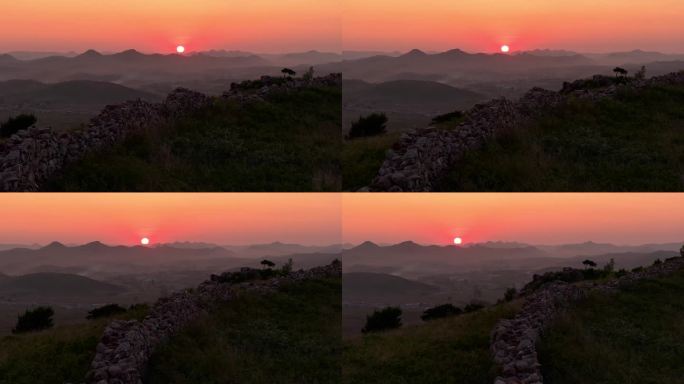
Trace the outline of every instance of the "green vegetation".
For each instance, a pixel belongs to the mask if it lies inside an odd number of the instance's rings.
[[[421,316],[421,319],[424,321],[434,320],[435,319],[459,315],[463,313],[463,310],[449,303],[447,303],[430,308],[426,309]]]
[[[375,310],[372,314],[367,316],[365,325],[361,332],[365,333],[384,331],[401,327],[402,323],[401,319],[402,311],[399,307],[387,307],[380,310]]]
[[[352,140],[345,140],[342,149],[342,168],[343,190],[355,190],[368,185],[375,176],[380,168],[386,156],[386,151],[392,147],[392,145],[398,141],[400,133],[391,133],[373,137],[359,138]]]
[[[142,306],[123,315],[110,318],[103,318],[76,325],[60,326],[44,331],[4,337],[0,339],[0,384],[20,384],[82,382],[94,356],[96,346],[107,324],[114,318],[131,319],[142,319],[148,311]]]
[[[64,172],[46,184],[45,189],[53,191],[320,191],[338,191],[341,187],[340,165],[341,131],[341,91],[334,87],[308,89],[288,94],[271,95],[267,102],[258,102],[242,106],[237,102],[217,98],[212,106],[194,116],[182,119],[174,124],[159,130],[150,130],[128,138],[108,151],[91,155],[66,168]]]
[[[125,313],[126,309],[122,307],[117,304],[109,304],[94,309],[88,312],[87,319],[96,319],[105,317],[109,317],[115,315]]]
[[[442,190],[478,191],[684,191],[684,129],[684,86],[672,86],[620,92],[616,98],[603,100],[593,103],[586,100],[572,100],[568,104],[546,112],[541,118],[529,126],[502,133],[479,151],[471,151],[456,165],[441,187]]]
[[[6,138],[11,136],[21,130],[27,129],[28,128],[35,124],[37,120],[35,116],[31,114],[21,114],[15,117],[11,117],[6,121],[0,125],[0,137]]]
[[[153,356],[148,383],[230,383],[247,382],[255,384],[264,383],[340,383],[341,331],[341,282],[339,278],[304,282],[285,286],[282,291],[272,295],[244,295],[199,320],[176,336]]]
[[[26,310],[24,314],[19,316],[16,327],[11,332],[16,334],[42,330],[52,328],[54,324],[53,321],[54,310],[50,307],[38,307],[31,310]]]
[[[512,317],[518,309],[518,304],[514,302],[494,306],[473,313],[434,320],[427,323],[385,332],[368,334],[345,342],[343,357],[343,384],[363,383],[404,384],[408,383],[439,384],[447,383],[480,384],[491,384],[497,373],[497,368],[491,358],[489,350],[490,332],[499,319]]]
[[[369,115],[360,117],[356,122],[353,122],[348,135],[348,139],[354,139],[362,137],[376,136],[385,134],[387,130],[387,125],[388,117],[383,113],[373,113]]]
[[[684,271],[675,275],[657,280],[646,280],[624,288],[616,295],[595,294],[578,304],[575,308],[556,320],[540,343],[540,356],[545,382],[556,384],[587,384],[591,383],[616,384],[633,383],[656,384],[681,383],[684,376],[684,366],[681,359],[684,353]]]

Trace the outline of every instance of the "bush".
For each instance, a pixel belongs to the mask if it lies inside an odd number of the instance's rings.
[[[0,137],[9,137],[21,130],[27,129],[33,125],[37,122],[36,116],[29,114],[22,114],[15,117],[11,117],[4,123],[0,124]]]
[[[283,275],[287,275],[291,273],[293,269],[293,261],[290,257],[287,262],[288,263],[285,263],[281,269]]]
[[[621,269],[616,272],[615,271],[615,276],[618,278],[623,276],[627,274],[627,271],[625,269]]]
[[[643,271],[644,268],[642,266],[638,266],[640,267],[633,268],[632,271],[633,272],[639,272]]]
[[[509,288],[505,291],[504,298],[505,301],[508,302],[512,301],[516,296],[517,295],[517,291],[515,287],[510,287],[512,288]]]
[[[365,117],[360,117],[357,121],[353,123],[347,138],[352,139],[362,137],[367,137],[380,135],[386,133],[386,126],[388,119],[384,113],[374,113]]]
[[[481,303],[473,302],[471,302],[464,307],[464,312],[467,313],[473,312],[481,309],[485,307],[485,305]]]
[[[431,124],[437,124],[462,118],[464,115],[462,111],[455,111],[449,113],[443,114],[436,116],[432,119]]]
[[[364,333],[381,331],[399,328],[402,325],[401,320],[402,310],[398,307],[387,307],[381,310],[375,310],[372,315],[367,316],[366,324],[362,331]]]
[[[42,330],[50,328],[54,326],[53,320],[54,310],[50,307],[38,307],[33,310],[26,310],[24,314],[19,316],[16,327],[11,332],[15,334]]]
[[[656,259],[653,263],[654,267],[655,265],[659,265],[663,263],[662,262],[660,259]]]
[[[609,262],[604,266],[603,270],[608,273],[613,272],[615,265],[614,259],[612,257]]]
[[[88,312],[87,319],[96,319],[105,317],[109,317],[113,315],[124,313],[126,312],[126,309],[122,307],[117,304],[109,304],[94,309]]]
[[[421,320],[425,321],[452,316],[458,315],[464,312],[460,308],[456,307],[451,304],[447,303],[448,304],[439,305],[425,310],[421,316]]]

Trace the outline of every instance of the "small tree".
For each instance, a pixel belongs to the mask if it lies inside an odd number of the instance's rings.
[[[11,117],[5,122],[0,125],[0,137],[9,137],[21,130],[27,129],[33,125],[38,121],[35,116],[31,114],[21,114],[15,117]]]
[[[282,72],[284,76],[290,78],[296,75],[296,72],[293,70],[288,68],[284,68],[281,70],[281,74]]]
[[[597,266],[597,265],[594,261],[587,259],[586,259],[581,263],[587,268],[593,268]]]
[[[504,294],[504,300],[507,302],[509,302],[516,298],[517,292],[517,291],[515,287],[511,287],[506,290]]]
[[[638,80],[644,80],[646,76],[646,68],[647,67],[643,66],[635,73],[634,78]]]
[[[662,264],[662,259],[661,261],[658,257],[658,259],[656,259],[653,263],[654,266]]]
[[[282,268],[282,272],[285,274],[288,274],[292,272],[293,268],[293,262],[292,258],[289,258],[287,263],[284,264]]]
[[[348,137],[350,139],[380,135],[386,133],[386,126],[388,119],[384,113],[374,113],[364,117],[360,117],[357,121],[353,123],[349,132]]]
[[[449,303],[445,304],[426,309],[421,316],[421,320],[425,321],[452,316],[458,315],[463,312],[460,308],[456,307]]]
[[[365,328],[361,329],[363,333],[374,332],[398,328],[402,325],[401,320],[402,310],[398,307],[387,307],[381,310],[375,310],[372,314],[367,316]]]
[[[260,263],[264,268],[268,268],[269,269],[275,266],[275,262],[274,264],[272,261],[265,259],[260,262]]]
[[[110,316],[126,312],[126,309],[122,307],[117,304],[110,304],[100,307],[96,308],[88,312],[87,319],[96,319],[106,317],[110,317]]]
[[[680,249],[680,256],[683,257],[684,257],[684,244]]]
[[[314,70],[313,66],[310,66],[308,70],[303,74],[303,79],[308,82],[312,81],[314,77]]]
[[[15,327],[12,331],[12,333],[16,334],[34,331],[37,331],[50,328],[54,325],[52,319],[54,312],[51,307],[38,307],[33,310],[26,310],[24,314],[18,317],[17,325]]]
[[[604,266],[603,270],[608,273],[613,272],[615,266],[615,262],[613,258],[611,258],[609,262]]]
[[[627,76],[628,72],[626,69],[619,67],[615,67],[613,70],[613,71],[616,75],[616,77],[623,77]]]

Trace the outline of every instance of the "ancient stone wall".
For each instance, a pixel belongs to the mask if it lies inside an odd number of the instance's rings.
[[[331,265],[304,270],[294,271],[287,275],[264,280],[254,280],[238,283],[220,282],[225,280],[215,276],[199,285],[196,290],[179,292],[158,300],[149,313],[142,321],[126,321],[120,320],[112,321],[107,327],[97,347],[96,353],[86,378],[88,384],[141,384],[148,361],[158,346],[189,323],[216,305],[227,302],[244,293],[266,294],[275,292],[282,286],[305,280],[341,276],[341,262],[335,261]]]
[[[565,84],[563,90],[557,92],[536,88],[531,89],[522,98],[515,102],[503,98],[477,105],[467,112],[464,121],[453,130],[440,129],[432,126],[411,131],[403,134],[398,142],[387,153],[383,164],[369,186],[362,189],[364,191],[388,191],[392,192],[409,191],[433,191],[463,155],[467,151],[480,148],[484,142],[500,132],[512,129],[523,129],[524,125],[532,120],[546,109],[556,106],[572,98],[599,100],[608,97],[612,97],[621,89],[665,85],[684,84],[684,71],[639,81],[635,80],[598,88],[583,89],[587,81],[578,81]]]
[[[19,132],[0,144],[0,191],[37,191],[44,182],[68,164],[81,158],[85,155],[112,146],[130,134],[163,126],[171,120],[188,115],[205,107],[211,102],[211,98],[203,94],[185,89],[179,88],[168,95],[163,103],[151,103],[139,100],[105,107],[101,113],[92,119],[84,129],[59,133],[47,127],[33,127]],[[341,74],[332,74],[307,80],[295,78],[287,79],[266,77],[258,82],[259,88],[255,90],[250,90],[237,84],[223,95],[227,98],[245,101],[262,101],[267,95],[279,92],[287,92],[308,87],[325,86],[341,86]]]
[[[684,269],[684,257],[678,257],[636,272],[631,272],[619,278],[603,283],[597,283],[593,285],[577,285],[560,282],[552,282],[524,297],[525,301],[521,310],[514,318],[499,321],[492,332],[491,337],[491,350],[494,360],[502,368],[501,375],[495,379],[495,384],[543,384],[543,379],[537,354],[536,343],[544,330],[558,313],[573,303],[585,297],[590,292],[612,293],[618,291],[619,287],[630,284],[640,280],[663,277]]]

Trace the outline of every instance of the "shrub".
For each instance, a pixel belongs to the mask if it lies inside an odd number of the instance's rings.
[[[54,326],[53,320],[54,310],[50,307],[38,307],[33,310],[26,310],[24,314],[19,316],[16,327],[11,331],[15,334],[42,330],[50,328]]]
[[[462,118],[464,115],[462,111],[456,111],[439,115],[434,117],[431,122],[433,124],[437,124],[445,122]]]
[[[662,264],[662,262],[659,258],[657,259],[653,262],[654,267],[656,265],[658,265]]]
[[[260,262],[260,264],[265,268],[271,268],[275,266],[275,263],[269,260],[265,259]]]
[[[684,257],[684,244],[680,249],[680,256],[683,257]]]
[[[447,303],[447,304],[440,305],[430,308],[426,309],[421,316],[421,319],[425,321],[452,316],[458,315],[464,312],[460,308],[456,307],[451,304]]]
[[[281,269],[282,273],[285,275],[287,275],[291,273],[293,269],[293,261],[290,257],[287,262],[288,263],[285,263]]]
[[[357,121],[353,123],[347,138],[352,139],[362,137],[367,137],[380,135],[386,133],[386,126],[388,119],[384,113],[374,113],[364,117],[360,117]]]
[[[401,320],[402,310],[398,307],[387,307],[381,310],[375,310],[372,315],[367,316],[366,324],[362,331],[364,333],[381,331],[399,328],[402,325]]]
[[[473,302],[471,302],[464,307],[464,312],[467,313],[473,312],[481,309],[485,307],[485,305],[481,303]]]
[[[633,268],[632,271],[633,272],[639,272],[643,271],[644,268],[642,266],[638,266],[640,267]]]
[[[615,263],[613,258],[611,258],[609,262],[605,265],[603,269],[604,271],[609,273],[613,271],[615,266]]]
[[[125,313],[126,309],[122,307],[117,304],[109,304],[94,309],[88,312],[87,319],[96,319],[105,317],[109,317],[113,315],[118,314]]]
[[[597,266],[597,264],[593,261],[589,259],[585,259],[582,263],[586,267],[593,268]]]
[[[618,277],[618,278],[623,276],[627,274],[627,271],[625,269],[621,269],[616,272],[615,271],[615,276]]]
[[[26,129],[35,124],[37,120],[35,116],[30,114],[22,114],[15,117],[11,117],[5,122],[0,125],[0,137],[9,137],[21,130]]]
[[[638,80],[644,80],[646,76],[646,68],[647,67],[643,66],[635,73],[634,78]]]
[[[506,302],[510,302],[511,301],[516,297],[517,293],[517,291],[515,287],[511,287],[506,290],[504,294],[504,299]]]

